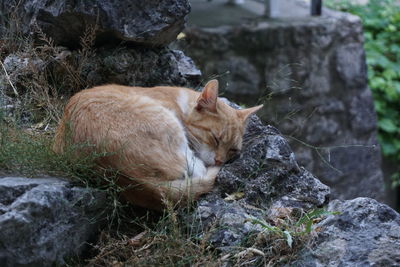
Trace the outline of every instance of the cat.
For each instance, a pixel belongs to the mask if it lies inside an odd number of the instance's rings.
[[[56,132],[53,149],[57,153],[63,153],[68,143],[76,144],[87,143],[86,150],[109,153],[96,162],[103,167],[117,169],[120,173],[117,183],[126,189],[121,194],[128,201],[138,206],[161,211],[164,207],[164,198],[169,199],[173,204],[184,203],[190,199],[196,200],[199,196],[212,190],[215,179],[220,168],[223,163],[239,154],[242,148],[242,138],[248,117],[260,109],[262,105],[251,108],[237,110],[231,107],[218,98],[218,80],[211,80],[205,86],[201,93],[187,88],[163,86],[149,88],[143,87],[131,87],[112,84],[100,86],[80,91],[71,98],[64,109],[64,113]],[[67,127],[71,130],[70,139],[67,142]]]

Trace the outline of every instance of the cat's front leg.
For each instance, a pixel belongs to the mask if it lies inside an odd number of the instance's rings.
[[[185,153],[186,155],[186,169],[188,177],[192,178],[193,177],[202,177],[206,175],[207,169],[204,162],[199,158],[198,158],[190,148],[187,149],[189,150]]]

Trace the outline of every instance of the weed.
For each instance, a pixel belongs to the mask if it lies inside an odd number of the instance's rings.
[[[293,210],[289,208],[282,208],[278,210],[279,215],[271,219],[269,219],[270,223],[263,220],[255,219],[251,219],[250,222],[261,227],[263,231],[252,236],[247,242],[246,248],[242,248],[238,253],[230,257],[234,261],[236,265],[245,266],[274,266],[278,264],[290,263],[296,258],[300,250],[307,246],[311,246],[313,238],[318,230],[315,224],[321,220],[323,216],[339,214],[336,212],[329,212],[323,209],[315,209],[305,213],[296,214],[297,210]]]
[[[36,41],[29,37],[22,35],[19,30],[20,20],[17,13],[18,6],[16,6],[14,11],[8,15],[8,27],[3,27],[2,32],[5,37],[3,42],[0,42],[1,75],[1,79],[4,84],[1,90],[4,95],[14,98],[14,102],[18,102],[18,110],[17,114],[29,114],[29,122],[40,123],[45,126],[49,124],[57,123],[61,117],[62,111],[66,101],[71,95],[80,90],[93,86],[81,77],[89,60],[95,55],[94,44],[98,27],[97,23],[87,27],[81,39],[80,43],[81,47],[78,51],[72,52],[63,47],[57,46],[52,39],[45,34],[38,25],[35,27]],[[5,64],[7,59],[8,65]],[[15,118],[19,120],[22,118]]]
[[[78,152],[85,150],[91,146],[88,144],[69,144],[61,155],[56,153],[52,150],[53,140],[53,135],[51,131],[41,131],[30,128],[26,129],[13,124],[8,123],[2,118],[0,112],[0,169],[3,175],[23,175],[29,177],[37,177],[50,176],[63,177],[80,186],[94,188],[97,190],[106,192],[109,198],[108,205],[104,210],[111,211],[108,215],[110,225],[119,221],[124,204],[119,201],[119,193],[125,189],[118,186],[116,182],[119,174],[118,171],[100,167],[96,164],[96,160],[109,154],[98,152],[87,153],[83,154]]]

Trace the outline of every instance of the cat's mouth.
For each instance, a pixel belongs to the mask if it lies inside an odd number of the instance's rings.
[[[230,164],[234,162],[241,157],[239,156],[241,155],[237,155],[224,162],[216,161],[214,161],[214,164],[209,164],[205,163],[206,168],[207,167],[210,167],[221,166],[225,164]]]
[[[219,166],[214,163],[212,164],[206,162],[204,162],[204,164],[207,168],[212,167],[214,167]]]

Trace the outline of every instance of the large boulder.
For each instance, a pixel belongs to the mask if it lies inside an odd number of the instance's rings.
[[[52,266],[56,263],[63,264],[66,257],[78,256],[85,248],[85,244],[94,238],[100,225],[102,217],[106,211],[106,194],[92,189],[72,186],[69,182],[56,178],[35,179],[16,177],[6,177],[0,179],[0,266]]]
[[[13,0],[0,2],[1,25],[8,25],[8,19],[15,20],[24,34],[41,31],[53,39],[56,43],[70,47],[78,47],[80,39],[88,28],[97,27],[97,33],[100,41],[122,40],[155,46],[165,45],[174,40],[184,27],[186,20],[186,16],[190,11],[190,6],[188,0],[151,0],[143,1],[139,0],[121,1],[87,0],[40,0],[36,1],[22,0]],[[8,30],[3,27],[3,31]]]
[[[300,254],[299,258],[293,266],[313,267],[324,266],[400,266],[400,215],[388,206],[369,198],[356,198],[355,200],[343,201],[336,200],[331,202],[327,209],[331,211],[339,211],[341,215],[330,216],[317,225],[321,230],[312,248],[304,251]]]

